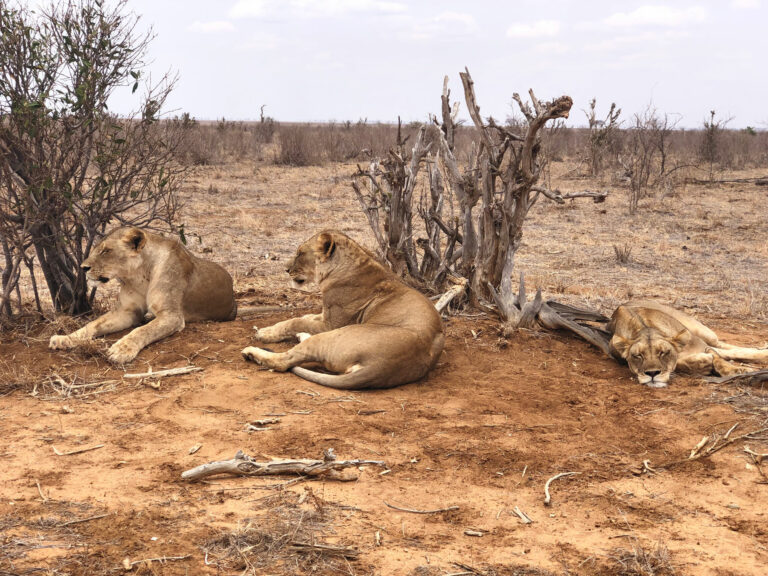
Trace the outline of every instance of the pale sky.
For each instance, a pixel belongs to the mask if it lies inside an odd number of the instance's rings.
[[[199,119],[257,119],[261,104],[267,104],[266,113],[280,121],[340,121],[366,118],[370,121],[423,120],[439,111],[443,77],[449,75],[453,99],[461,99],[462,117],[466,117],[459,73],[467,65],[473,77],[481,113],[503,119],[511,113],[511,94],[532,88],[541,100],[567,94],[575,100],[569,125],[583,125],[590,98],[597,97],[599,115],[604,115],[613,100],[623,109],[625,119],[652,101],[657,110],[681,117],[681,126],[698,128],[713,108],[720,117],[734,117],[729,126],[768,128],[768,0],[677,1],[537,0],[494,1],[478,0],[128,0],[128,7],[141,16],[142,26],[152,25],[157,36],[150,48],[154,77],[171,68],[181,76],[170,105]],[[130,109],[124,93],[112,105],[118,112]]]

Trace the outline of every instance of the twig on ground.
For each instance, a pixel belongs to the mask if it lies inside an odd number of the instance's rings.
[[[709,440],[709,436],[704,436],[696,446],[692,449],[688,459],[691,460],[697,457],[697,455],[699,452],[706,444]]]
[[[107,517],[110,513],[101,514],[81,519],[72,520],[62,523],[56,525],[56,527],[63,527],[75,524],[85,523],[90,521]]]
[[[480,576],[486,576],[486,573],[470,565],[458,562],[453,562],[454,565],[461,569],[467,572],[457,573],[453,575],[455,576],[458,574],[470,574]]]
[[[756,462],[758,464],[762,463],[763,459],[768,459],[768,453],[758,453],[753,451],[746,445],[743,450],[746,453],[752,456]]]
[[[124,374],[123,378],[129,379],[150,378],[156,378],[187,374],[194,372],[202,371],[203,368],[191,365],[187,366],[161,370],[154,372],[150,369],[150,371],[144,373]]]
[[[78,454],[94,450],[99,449],[105,446],[104,444],[97,445],[85,448],[73,450],[66,452],[61,452],[54,446],[52,447],[54,453],[58,456],[66,456]]]
[[[271,424],[276,424],[281,422],[281,420],[278,416],[273,418],[268,418],[253,420],[248,423],[251,426],[258,427],[262,427],[267,426]]]
[[[550,485],[553,481],[562,477],[570,476],[580,474],[577,472],[562,472],[564,473],[559,473],[552,477],[548,479],[545,485],[544,490],[545,494],[544,503],[545,506],[551,506],[551,498],[549,490]]]
[[[39,481],[35,480],[36,485],[41,498],[43,502],[44,503],[48,501],[48,498],[43,494]]]
[[[404,512],[419,514],[432,514],[451,511],[458,510],[460,506],[449,506],[449,507],[430,510],[422,510],[405,508],[401,507],[388,503],[385,500],[384,503],[389,508]]]
[[[341,546],[335,546],[322,544],[318,544],[306,542],[294,542],[290,542],[290,546],[295,549],[301,551],[311,551],[318,552],[325,555],[340,556],[350,559],[357,559],[359,555],[359,551],[353,548]]]
[[[166,556],[154,558],[150,558],[146,559],[129,562],[124,562],[123,566],[125,567],[128,566],[127,570],[137,565],[147,563],[158,562],[163,563],[169,561],[174,561],[183,560],[187,559],[191,557],[189,554],[184,556]]]
[[[513,510],[515,514],[519,517],[524,524],[530,524],[533,522],[531,518],[526,514],[517,506],[515,506]]]

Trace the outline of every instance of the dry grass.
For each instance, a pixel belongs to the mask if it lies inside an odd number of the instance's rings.
[[[618,245],[614,243],[613,247],[617,262],[622,264],[626,264],[630,262],[631,258],[632,246],[628,244]]]
[[[261,499],[261,514],[244,520],[233,530],[226,530],[205,543],[203,548],[208,564],[230,571],[235,570],[242,574],[280,573],[285,574],[357,574],[352,563],[357,559],[357,550],[336,544],[329,544],[325,541],[333,532],[333,514],[327,503],[307,489],[302,496],[289,492],[282,492],[277,495]]]
[[[652,548],[645,548],[634,537],[631,549],[615,549],[608,557],[616,563],[616,576],[673,576],[676,572],[667,547],[664,543],[659,542]]]

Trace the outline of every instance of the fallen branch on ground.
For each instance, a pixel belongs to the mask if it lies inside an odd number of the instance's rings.
[[[285,311],[285,307],[274,305],[252,306],[238,306],[237,313],[238,318],[260,314]]]
[[[290,546],[298,551],[307,552],[316,552],[324,555],[335,556],[340,556],[352,560],[357,559],[359,555],[359,551],[353,548],[341,546],[336,546],[321,544],[317,544],[305,542],[291,542]]]
[[[449,506],[449,507],[430,510],[422,510],[405,508],[393,505],[388,503],[384,500],[384,504],[388,507],[399,511],[418,514],[432,514],[451,511],[457,510],[460,508],[457,506]]]
[[[587,190],[563,193],[558,189],[553,190],[540,186],[535,186],[530,189],[536,192],[542,193],[547,198],[554,201],[559,204],[564,204],[566,200],[580,198],[592,198],[595,203],[600,203],[605,201],[609,193],[608,191],[597,191]]]
[[[524,524],[530,524],[533,522],[531,518],[526,514],[517,506],[515,506],[513,510],[515,514],[519,517]]]
[[[730,438],[731,432],[735,429],[738,423],[729,429],[722,437],[716,437],[708,447],[704,449],[704,447],[711,437],[705,437],[691,450],[691,454],[685,459],[673,461],[658,465],[653,468],[650,467],[650,461],[647,460],[643,462],[643,468],[642,472],[655,472],[661,469],[668,469],[678,465],[701,459],[706,458],[726,447],[740,440],[749,439],[753,439],[756,435],[764,433],[768,431],[768,427],[764,427],[741,435],[736,437]]]
[[[580,474],[577,472],[564,472],[556,475],[548,479],[545,485],[544,490],[545,494],[544,505],[549,507],[551,504],[551,498],[549,490],[549,486],[553,481],[562,477],[570,476]]]
[[[154,558],[139,560],[131,562],[128,558],[124,559],[123,563],[123,567],[126,571],[130,571],[132,568],[134,566],[147,563],[158,562],[163,563],[169,561],[185,560],[191,557],[189,554],[184,556],[166,556]]]
[[[768,459],[768,453],[758,453],[752,450],[746,445],[743,450],[746,453],[752,456],[757,464],[762,463],[763,459]]]
[[[233,460],[211,462],[183,472],[181,478],[193,482],[213,475],[224,474],[246,476],[258,476],[288,474],[296,474],[309,477],[326,476],[333,479],[343,480],[338,472],[343,469],[357,467],[363,465],[374,465],[386,467],[385,463],[381,461],[363,460],[337,460],[332,448],[324,452],[322,460],[306,459],[276,459],[266,462],[258,462],[239,450]]]
[[[129,379],[152,378],[157,378],[169,376],[181,375],[204,370],[203,368],[191,365],[189,366],[181,367],[161,370],[154,372],[150,369],[150,371],[144,373],[124,374],[123,378]]]
[[[435,307],[440,314],[454,298],[467,291],[468,281],[466,278],[462,278],[457,281],[458,282],[443,294],[435,304]]]
[[[58,456],[66,456],[78,454],[94,450],[99,449],[105,446],[104,444],[94,446],[80,449],[78,449],[66,452],[60,452],[56,447],[52,447],[54,453]]]
[[[107,517],[110,514],[108,513],[92,516],[85,518],[73,520],[57,524],[56,527],[63,527],[75,524],[85,523],[91,521]]]

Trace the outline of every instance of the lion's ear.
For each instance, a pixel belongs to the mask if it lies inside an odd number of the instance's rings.
[[[141,230],[137,228],[132,228],[123,236],[122,241],[132,249],[137,252],[141,251],[145,245],[147,240],[146,234]]]
[[[631,341],[621,336],[614,334],[612,337],[610,344],[622,358],[626,359],[628,351],[631,345]]]
[[[692,337],[690,331],[684,328],[669,340],[673,347],[679,352],[689,343]]]
[[[324,262],[331,258],[334,253],[336,248],[336,244],[331,234],[323,232],[318,237],[318,244],[319,261]]]

